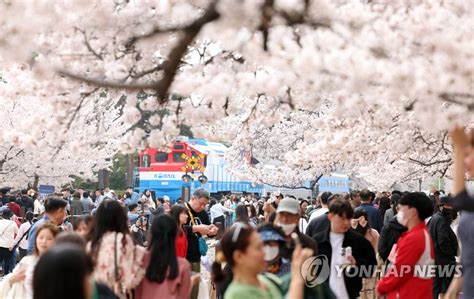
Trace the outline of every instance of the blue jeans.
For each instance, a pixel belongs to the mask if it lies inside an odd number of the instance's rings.
[[[10,271],[11,271],[15,268],[16,264],[17,251],[16,248],[12,251],[11,259],[10,260]]]

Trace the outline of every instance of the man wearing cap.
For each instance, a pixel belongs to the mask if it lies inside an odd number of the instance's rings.
[[[311,238],[307,236],[300,232],[297,225],[299,220],[301,211],[299,203],[296,199],[289,198],[285,198],[281,200],[276,211],[276,217],[274,222],[275,226],[280,226],[284,233],[287,245],[283,252],[283,257],[290,259],[292,255],[295,245],[291,235],[294,231],[296,233],[301,244],[304,248],[308,248],[312,249],[315,256],[318,254],[318,250],[316,242]]]
[[[193,193],[190,201],[184,204],[188,210],[188,218],[187,223],[183,226],[186,232],[188,243],[188,249],[186,257],[191,264],[192,271],[200,273],[200,266],[201,256],[199,248],[199,238],[205,235],[210,236],[214,236],[217,234],[218,228],[210,222],[209,216],[205,210],[206,206],[209,202],[210,196],[210,192],[202,188],[198,188]],[[191,298],[194,299],[198,297],[199,286],[195,285],[192,289],[191,294]]]
[[[458,251],[458,242],[455,234],[450,225],[455,218],[457,214],[452,208],[451,197],[447,196],[439,198],[437,212],[433,215],[428,223],[428,227],[433,241],[435,253],[435,263],[438,267],[443,266],[445,267],[451,265],[453,268],[456,264],[455,257]],[[439,295],[445,294],[453,278],[454,272],[446,271],[442,276],[437,270],[433,283],[433,298],[438,298]]]
[[[14,243],[15,236],[18,232],[18,227],[16,223],[12,220],[13,213],[6,207],[2,207],[1,211],[0,228],[0,265],[3,261],[3,270],[5,275],[11,272],[11,259],[13,254],[12,250]]]

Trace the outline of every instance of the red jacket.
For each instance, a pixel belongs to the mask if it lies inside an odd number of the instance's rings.
[[[434,251],[433,242],[424,222],[422,222],[409,231],[402,234],[396,245],[397,246],[394,264],[390,266],[385,275],[379,282],[377,286],[377,292],[383,295],[388,295],[388,299],[397,298],[405,299],[403,298],[432,299],[432,278],[430,278],[428,269],[434,265]]]

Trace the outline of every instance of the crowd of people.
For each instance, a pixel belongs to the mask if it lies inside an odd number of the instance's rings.
[[[129,187],[122,196],[109,189],[97,190],[92,194],[86,190],[67,190],[41,198],[36,190],[25,190],[15,193],[7,189],[2,190],[0,213],[0,262],[4,274],[0,288],[0,298],[194,298],[381,298],[474,298],[474,268],[470,256],[474,249],[472,221],[474,208],[474,200],[466,191],[464,176],[466,166],[470,176],[474,178],[474,146],[462,130],[452,132],[455,174],[452,192],[446,195],[440,190],[428,195],[422,192],[373,192],[366,189],[339,194],[323,192],[314,199],[300,199],[275,193],[260,197],[253,194],[231,194],[216,198],[203,188],[196,189],[189,200],[172,202],[168,197],[156,198],[150,189],[139,194]],[[204,256],[214,257],[210,268],[213,292],[203,293],[201,273]]]

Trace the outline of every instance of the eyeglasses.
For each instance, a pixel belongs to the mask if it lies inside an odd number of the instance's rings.
[[[232,241],[233,243],[237,242],[239,236],[242,229],[242,228],[246,228],[250,227],[248,225],[244,223],[237,222],[234,224],[235,228],[232,237]]]

